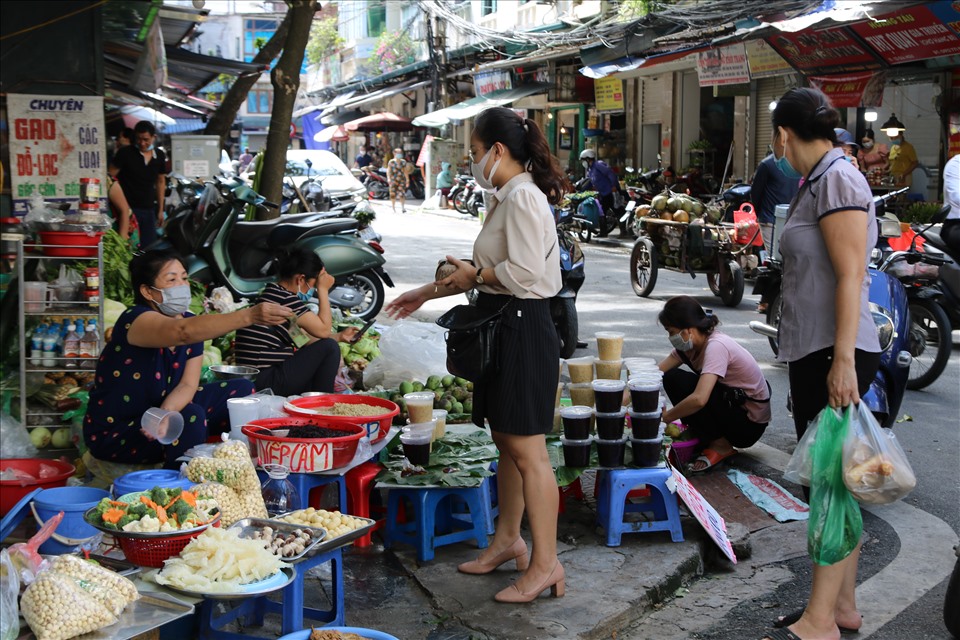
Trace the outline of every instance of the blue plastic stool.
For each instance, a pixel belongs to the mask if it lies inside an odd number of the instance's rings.
[[[304,629],[304,618],[321,622],[325,625],[343,625],[345,621],[342,552],[342,548],[337,548],[304,560],[295,565],[296,578],[282,590],[282,602],[273,602],[262,596],[248,598],[223,615],[216,616],[217,600],[204,598],[200,608],[200,637],[204,639],[227,640],[257,640],[257,636],[233,633],[222,629],[229,623],[243,616],[247,625],[262,625],[265,613],[280,613],[282,617],[281,624],[281,634],[287,634]],[[328,611],[311,608],[304,606],[304,582],[307,570],[327,562],[331,563],[332,584],[330,597],[333,605]]]
[[[487,534],[489,507],[489,486],[485,492],[482,486],[473,488],[428,488],[390,489],[386,525],[384,533],[384,547],[389,548],[399,541],[417,548],[417,560],[421,563],[433,559],[436,547],[475,539],[480,550],[488,546]],[[408,502],[410,507],[406,512],[408,523],[398,523],[398,511],[402,500]],[[453,513],[464,502],[470,513]]]
[[[674,542],[683,542],[683,537],[679,509],[676,496],[667,488],[667,481],[672,475],[670,467],[654,467],[605,470],[601,481],[597,508],[598,522],[607,532],[607,546],[620,546],[622,533],[661,531],[669,531]],[[646,485],[650,491],[650,502],[639,504],[626,502],[628,492],[640,485]],[[645,512],[653,514],[653,521],[624,522],[625,512]]]
[[[346,514],[347,502],[347,493],[345,480],[343,475],[326,475],[299,473],[290,473],[287,478],[294,486],[301,501],[301,508],[312,506],[320,509],[320,496],[317,494],[315,501],[310,501],[310,492],[314,489],[334,482],[338,483],[338,509]],[[265,471],[258,469],[258,477],[261,483],[265,482],[268,477]]]
[[[495,535],[495,520],[499,514],[496,475],[484,479],[480,487],[482,494],[483,514],[487,535]],[[466,510],[467,506],[464,502],[459,502],[452,507],[452,517],[468,524],[472,526],[472,517]],[[490,468],[495,474],[497,469],[497,463],[493,462]]]

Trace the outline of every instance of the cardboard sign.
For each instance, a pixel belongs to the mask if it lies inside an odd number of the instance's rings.
[[[960,36],[949,28],[948,24],[958,25],[960,21],[960,11],[954,6],[956,2],[935,2],[933,7],[919,6],[879,16],[875,19],[852,25],[852,29],[870,45],[888,64],[893,65],[952,55],[960,54]]]
[[[107,136],[104,124],[103,97],[7,94],[11,185],[15,214],[22,216],[26,214],[29,197],[39,193],[46,201],[78,203],[80,192],[79,178],[97,178],[106,185],[106,146]]]
[[[698,53],[697,68],[700,87],[749,83],[750,75],[746,53],[743,43],[738,43],[733,45],[711,49]]]
[[[720,515],[685,477],[676,469],[671,467],[673,478],[676,485],[677,493],[703,528],[726,556],[736,565],[737,560],[726,532],[725,520]]]

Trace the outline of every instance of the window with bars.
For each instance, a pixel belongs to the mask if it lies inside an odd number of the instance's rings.
[[[481,7],[481,15],[486,16],[496,12],[497,8],[497,0],[483,0]]]

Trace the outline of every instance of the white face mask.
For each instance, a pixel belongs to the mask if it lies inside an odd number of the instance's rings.
[[[677,334],[669,335],[668,338],[672,346],[677,350],[683,352],[691,350],[693,347],[693,343],[692,338],[685,341],[679,331]]]
[[[487,190],[491,190],[495,188],[492,181],[495,174],[502,159],[502,157],[495,161],[491,169],[489,176],[484,176],[484,170],[493,150],[492,146],[478,163],[471,163],[471,172],[478,186]]]
[[[862,143],[862,147],[866,150],[870,149],[874,146],[874,142],[864,141]]]
[[[172,317],[178,316],[189,310],[189,306],[191,301],[191,293],[189,285],[185,284],[162,289],[151,287],[155,290],[160,292],[162,301],[155,303],[162,314]]]
[[[581,162],[582,166],[586,169],[589,169],[590,165],[588,161],[584,160]]]

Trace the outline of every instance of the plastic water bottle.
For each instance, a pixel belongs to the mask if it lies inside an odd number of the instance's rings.
[[[268,479],[262,484],[262,494],[267,511],[270,517],[300,508],[300,498],[294,486],[288,478],[289,470],[286,466],[277,464],[267,464],[263,466],[268,475]]]
[[[66,360],[65,365],[68,368],[76,368],[78,365],[77,359],[80,355],[81,336],[76,332],[76,325],[71,323],[67,327],[67,333],[63,340],[63,356]]]
[[[81,361],[84,367],[91,368],[95,367],[94,359],[99,356],[100,346],[99,334],[95,320],[90,320],[87,325],[79,346],[80,357],[91,359]]]
[[[47,367],[52,367],[56,366],[56,349],[59,336],[59,329],[54,325],[44,334],[42,348],[42,366]]]
[[[31,336],[31,344],[30,361],[33,366],[41,366],[43,362],[43,341],[48,327],[44,324],[40,324],[33,332]]]

